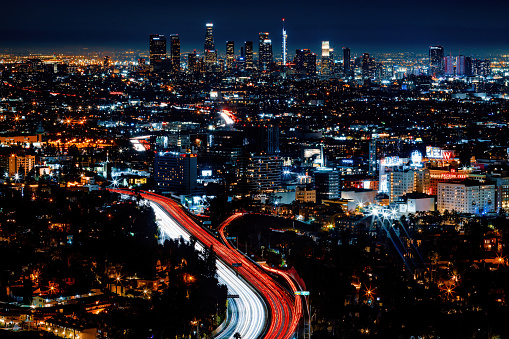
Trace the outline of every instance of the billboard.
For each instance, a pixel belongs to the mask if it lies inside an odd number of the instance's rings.
[[[439,159],[447,161],[449,160],[453,160],[455,155],[454,151],[452,150],[443,150],[439,147],[426,146],[426,157],[429,159]]]

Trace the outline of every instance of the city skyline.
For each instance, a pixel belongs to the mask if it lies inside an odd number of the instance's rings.
[[[146,38],[149,34],[161,34],[167,36],[179,33],[182,51],[201,50],[206,22],[214,22],[214,35],[219,53],[224,54],[226,41],[235,41],[238,47],[245,41],[256,41],[259,32],[269,32],[274,44],[274,56],[281,57],[281,19],[286,18],[285,25],[288,36],[288,50],[291,55],[296,49],[309,48],[315,53],[320,51],[321,41],[330,41],[332,48],[350,47],[355,52],[413,52],[426,53],[427,47],[438,44],[444,46],[446,55],[504,53],[509,51],[509,44],[504,43],[504,34],[509,26],[502,13],[509,8],[509,4],[497,4],[499,10],[487,16],[479,17],[472,1],[465,1],[462,5],[430,3],[425,6],[397,1],[381,6],[373,1],[367,0],[361,6],[372,10],[361,11],[356,3],[329,4],[330,10],[317,12],[299,11],[299,2],[291,5],[285,2],[250,9],[250,15],[246,17],[243,12],[226,1],[215,7],[197,4],[179,4],[177,10],[173,10],[172,5],[154,2],[149,5],[159,9],[147,16],[132,18],[132,8],[138,4],[127,2],[120,6],[113,2],[94,7],[94,2],[85,8],[73,3],[57,9],[55,5],[32,3],[27,11],[18,14],[13,4],[5,4],[6,19],[0,23],[0,28],[4,33],[0,39],[0,45],[3,49],[45,51],[59,52],[87,48],[94,51],[108,49],[113,50],[129,49],[142,50],[147,49]]]

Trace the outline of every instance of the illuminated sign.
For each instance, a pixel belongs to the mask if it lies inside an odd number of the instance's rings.
[[[447,161],[454,159],[455,154],[453,150],[442,150],[441,148],[437,147],[427,146],[426,149],[426,157],[429,159],[441,159]]]
[[[422,154],[418,151],[416,150],[411,153],[411,165],[417,167],[422,167]]]
[[[449,180],[456,179],[466,179],[468,175],[464,174],[452,173],[441,173],[439,174],[432,174],[429,176],[433,179]]]
[[[426,149],[426,157],[430,159],[441,159],[442,157],[442,152],[441,148],[437,147],[427,146]]]
[[[449,151],[443,150],[442,153],[442,157],[445,161],[446,160],[454,159],[454,151]]]
[[[400,156],[389,156],[391,157],[386,157],[382,160],[383,164],[387,167],[395,166],[399,166],[401,165],[401,161],[399,157]]]
[[[202,170],[202,176],[204,177],[208,177],[212,176],[212,170]]]

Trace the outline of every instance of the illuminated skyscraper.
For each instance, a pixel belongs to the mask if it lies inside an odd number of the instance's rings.
[[[429,60],[430,64],[429,65],[430,75],[440,75],[444,73],[444,50],[442,46],[430,46],[429,51]]]
[[[208,23],[207,22],[206,27],[205,43],[204,48],[205,52],[209,50],[215,50],[215,47],[213,33],[213,23]]]
[[[235,59],[234,41],[227,41],[226,44],[226,66],[229,71],[231,68],[232,70]]]
[[[215,49],[214,39],[213,34],[213,23],[207,23],[206,26],[206,31],[204,48],[205,54],[205,62],[207,70],[208,71],[212,71],[214,66],[217,62],[217,52]]]
[[[465,56],[461,55],[459,55],[456,59],[456,75],[461,76],[462,76],[466,75],[465,62]]]
[[[454,75],[454,63],[455,59],[453,56],[449,55],[449,56],[444,57],[444,74],[449,76]]]
[[[172,68],[174,73],[179,73],[180,71],[180,56],[181,58],[180,49],[180,40],[178,34],[175,34],[171,35],[171,52]]]
[[[350,72],[350,63],[351,57],[350,52],[350,48],[343,48],[343,68],[345,75],[348,75]]]
[[[189,53],[188,56],[188,60],[187,65],[188,73],[197,73],[198,57],[198,56],[195,49],[193,52],[194,53]]]
[[[269,69],[269,65],[273,62],[272,44],[271,40],[269,38],[269,33],[265,32],[261,32],[260,34],[259,32],[259,70],[263,71]]]
[[[246,67],[247,69],[251,69],[254,67],[253,56],[253,42],[251,41],[245,41],[245,47],[244,45],[245,55],[245,61]]]
[[[287,63],[287,34],[286,30],[284,26],[285,19],[283,17],[282,22],[283,20],[282,39],[282,63],[283,67],[285,67]]]
[[[312,53],[309,49],[297,49],[294,60],[295,68],[299,74],[304,75],[312,76],[316,75],[316,54]]]
[[[322,48],[321,61],[320,74],[325,76],[329,76],[331,73],[330,65],[331,67],[330,58],[330,45],[329,41],[322,41]]]
[[[150,35],[149,48],[149,53],[150,71],[157,73],[163,71],[163,60],[166,59],[166,37],[163,35],[154,34]]]

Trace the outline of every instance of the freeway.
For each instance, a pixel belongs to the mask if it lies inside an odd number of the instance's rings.
[[[302,313],[297,311],[301,302],[295,300],[295,296],[276,282],[261,268],[236,250],[217,239],[204,229],[193,222],[189,216],[181,209],[179,205],[172,200],[162,196],[147,192],[140,192],[141,196],[146,199],[157,204],[166,212],[170,215],[174,222],[182,226],[192,235],[198,239],[204,246],[209,247],[213,246],[218,258],[230,268],[235,264],[235,268],[239,275],[243,277],[264,299],[270,312],[267,325],[258,324],[259,320],[255,319],[248,320],[245,325],[250,326],[255,323],[259,326],[263,326],[264,331],[253,338],[274,339],[289,339],[294,337],[295,332]],[[132,190],[111,190],[123,194],[135,194]],[[231,216],[228,220],[232,220],[237,216]]]
[[[242,338],[249,338],[253,339],[258,338],[262,335],[265,325],[267,317],[267,312],[264,301],[255,290],[222,261],[218,259],[217,264],[218,281],[227,286],[229,294],[239,296],[236,300],[230,299],[229,303],[230,315],[226,325],[214,333],[214,338],[219,339],[231,338],[234,334],[238,332]],[[162,208],[157,202],[150,201],[150,204],[154,211],[159,226],[164,235],[171,238],[177,238],[182,237],[185,241],[190,241],[190,233],[176,222],[167,211]],[[203,251],[203,247],[199,242],[195,245],[199,251]]]

